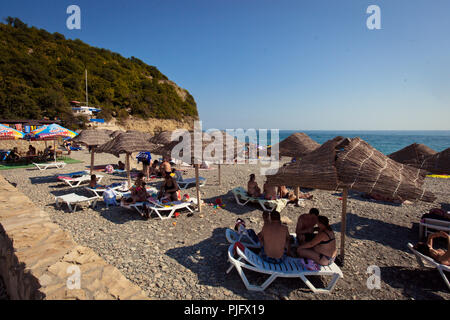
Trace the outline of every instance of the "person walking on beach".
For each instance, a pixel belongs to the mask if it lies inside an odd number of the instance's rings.
[[[329,224],[328,218],[324,216],[318,216],[318,223],[319,231],[317,235],[310,241],[299,245],[297,249],[297,253],[300,258],[305,258],[313,260],[317,264],[325,266],[333,263],[337,253],[335,236],[333,231]]]
[[[302,243],[311,241],[314,237],[314,227],[318,224],[319,210],[316,208],[311,208],[308,214],[304,214],[300,215],[297,222],[296,231],[297,239],[300,244]]]
[[[256,181],[255,180],[255,174],[251,174],[249,178],[247,192],[249,196],[254,197],[260,197],[261,195],[261,191]]]
[[[262,245],[260,254],[262,258],[266,261],[270,263],[281,263],[286,255],[290,255],[290,236],[289,231],[287,226],[282,224],[280,217],[280,213],[276,211],[272,211],[270,214],[270,221],[263,226],[262,230],[259,234],[259,239]]]

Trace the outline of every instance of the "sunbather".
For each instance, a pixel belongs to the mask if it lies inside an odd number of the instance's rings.
[[[270,212],[268,211],[263,211],[262,215],[263,221],[263,227],[271,222],[270,217]],[[262,231],[258,234],[258,238],[259,238],[262,232]]]
[[[14,147],[10,152],[7,157],[6,160],[9,161],[16,161],[20,159],[20,155],[18,151],[18,148],[16,147]]]
[[[253,174],[251,174],[248,183],[247,193],[252,197],[260,197],[261,195],[261,191],[256,181],[255,180],[255,175]]]
[[[138,202],[142,202],[146,201],[149,196],[149,195],[146,189],[146,183],[143,181],[138,182],[138,185],[133,186],[133,187],[131,191],[131,196],[128,198],[122,198],[122,203],[129,204],[135,203]]]
[[[314,237],[314,228],[318,222],[319,210],[316,208],[311,208],[308,214],[304,214],[300,215],[297,222],[296,231],[297,239],[300,244],[302,243],[311,241]]]
[[[125,170],[125,165],[122,161],[118,161],[117,169],[120,170]]]
[[[93,188],[103,187],[105,186],[97,184],[97,178],[95,174],[92,174],[91,177],[90,184],[89,182],[89,187],[95,189]]]
[[[446,266],[450,266],[450,235],[443,231],[440,231],[429,235],[426,244],[422,242],[417,243],[414,247],[419,252],[432,258],[437,262]],[[433,240],[436,238],[443,238],[447,240],[447,250],[441,249],[433,249]]]
[[[267,200],[276,200],[277,198],[277,186],[273,185],[271,185],[266,182],[263,187],[264,194],[264,198]]]
[[[177,201],[178,199],[178,194],[180,189],[176,181],[175,176],[175,175],[170,172],[166,172],[164,177],[164,181],[158,194],[158,199],[161,199],[166,198],[170,200],[168,201]]]
[[[30,143],[28,150],[26,154],[28,156],[35,156],[36,154],[36,150]]]
[[[272,211],[270,214],[270,223],[265,224],[262,229],[259,235],[259,239],[262,244],[260,255],[266,261],[270,263],[281,263],[286,255],[290,255],[290,237],[288,227],[282,224],[281,225],[280,213],[276,211]]]
[[[312,260],[316,263],[323,266],[329,265],[333,263],[337,253],[336,245],[336,241],[334,233],[329,224],[328,218],[324,216],[319,216],[318,221],[319,231],[317,235],[310,241],[299,245],[297,249],[298,256],[302,258],[307,258]]]

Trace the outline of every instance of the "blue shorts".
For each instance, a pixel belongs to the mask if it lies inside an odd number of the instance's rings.
[[[282,263],[284,260],[286,256],[286,248],[285,250],[282,257],[277,259],[276,258],[268,257],[265,253],[263,245],[261,248],[260,255],[263,260],[269,263],[276,264]]]

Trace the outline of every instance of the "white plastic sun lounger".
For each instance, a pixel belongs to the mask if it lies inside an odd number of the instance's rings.
[[[444,271],[446,272],[450,272],[450,266],[446,266],[435,261],[434,259],[423,254],[414,249],[413,245],[410,243],[407,244],[408,247],[414,254],[418,263],[421,267],[425,267],[424,261],[425,261],[429,264],[437,269],[441,275],[444,281],[449,289],[450,291],[450,285],[449,280],[445,274]]]
[[[41,171],[43,171],[49,168],[56,168],[61,169],[65,167],[66,163],[64,162],[57,162],[39,163],[32,163]]]
[[[161,220],[170,219],[176,211],[184,209],[190,210],[188,211],[193,212],[192,208],[192,205],[197,204],[197,199],[195,198],[190,198],[190,201],[178,201],[167,203],[162,203],[151,201],[147,202],[147,207],[153,212],[154,212],[158,215]],[[163,216],[162,213],[166,213],[164,212],[168,212],[168,216]]]
[[[190,187],[191,186],[195,186],[196,184],[196,179],[194,178],[187,178],[189,179],[177,180],[177,184],[179,185],[180,189],[184,190]],[[199,177],[199,186],[202,187],[206,184],[207,179],[202,177]]]
[[[450,234],[450,221],[441,220],[435,219],[426,218],[424,219],[419,224],[419,236],[420,238],[425,237],[429,236],[427,235],[438,231],[445,231],[445,232]]]
[[[106,186],[101,188],[97,188],[85,187],[86,190],[90,191],[95,194],[98,198],[102,198],[102,194],[109,188],[114,191],[117,196],[120,193],[115,191],[119,189],[123,186],[119,184],[120,185],[112,186]]]
[[[227,228],[225,232],[225,234],[226,238],[229,243],[233,243],[238,241],[242,243],[245,247],[252,248],[260,248],[261,246],[260,241],[256,242],[248,235],[247,231],[248,230],[244,228],[240,228],[238,232],[235,231]]]
[[[339,267],[334,263],[329,266],[323,266],[317,271],[306,269],[302,264],[299,259],[288,257],[281,263],[277,264],[268,263],[259,256],[247,248],[243,251],[238,247],[236,247],[237,258],[234,254],[234,244],[231,244],[228,249],[228,260],[231,264],[227,271],[228,274],[235,267],[247,289],[251,291],[264,291],[277,277],[295,278],[299,278],[315,293],[330,293],[338,281],[343,275]],[[244,268],[255,272],[269,275],[269,277],[262,285],[256,285],[250,284],[244,272]],[[327,288],[317,288],[305,277],[310,276],[333,276]]]
[[[284,198],[273,200],[269,200],[253,197],[248,196],[247,192],[243,187],[238,187],[231,190],[234,196],[236,201],[238,205],[245,206],[248,202],[257,203],[261,206],[264,211],[271,211],[275,210],[281,212],[286,206],[289,200]]]
[[[68,207],[71,212],[74,212],[79,204],[86,203],[87,203],[93,207],[95,207],[98,199],[97,197],[86,198],[88,197],[78,195],[74,193],[64,195],[56,197],[55,198],[57,208],[61,206],[61,202],[66,203]]]
[[[63,176],[58,176],[58,180],[62,181],[69,185],[71,188],[79,186],[81,183],[85,182],[89,182],[91,178],[90,175],[83,175],[83,176],[72,178],[73,177]],[[96,175],[98,184],[102,179],[104,177],[101,175]]]

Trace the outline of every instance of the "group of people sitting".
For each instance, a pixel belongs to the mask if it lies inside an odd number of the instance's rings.
[[[291,192],[284,186],[279,187],[275,185],[270,184],[266,181],[263,186],[263,193],[257,184],[255,174],[251,174],[248,183],[247,188],[247,192],[249,196],[258,198],[261,197],[267,200],[275,200],[280,198],[284,198],[289,199],[289,203],[298,203],[298,199],[312,199],[313,196],[310,194],[306,194],[300,193],[298,196]]]
[[[29,144],[28,151],[24,154],[20,153],[17,146],[11,149],[8,155],[5,160],[8,161],[17,161],[23,158],[23,157],[28,158],[34,157],[39,155],[43,155],[46,159],[51,158],[53,158],[55,153],[51,145],[45,148],[43,152],[42,151],[38,153],[36,149],[33,145]]]
[[[296,230],[296,234],[298,245],[294,251],[292,248],[293,240],[290,234],[287,226],[281,223],[280,213],[276,211],[269,212],[263,212],[264,225],[258,237],[262,246],[260,254],[263,259],[270,263],[280,263],[287,256],[309,259],[319,265],[329,265],[333,263],[337,253],[335,236],[327,217],[319,215],[319,210],[316,208],[312,208],[309,213],[300,215],[297,222]]]

